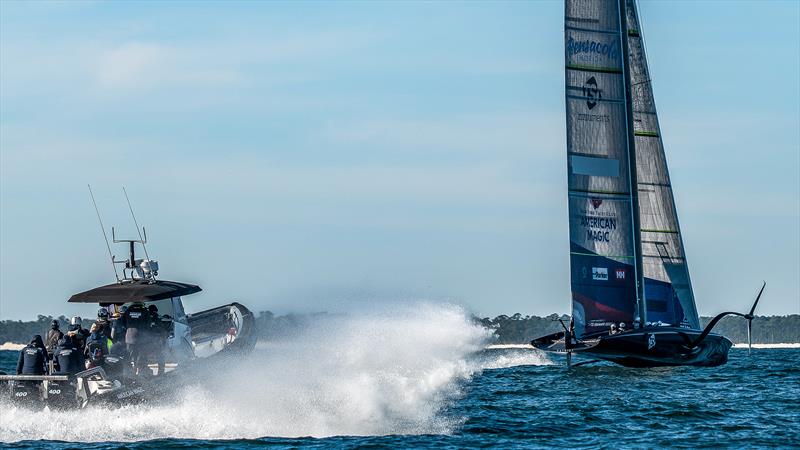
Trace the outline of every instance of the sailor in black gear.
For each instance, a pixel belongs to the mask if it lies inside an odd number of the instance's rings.
[[[69,330],[67,335],[71,336],[73,344],[82,352],[85,345],[85,341],[89,334],[90,334],[88,330],[82,328],[82,320],[80,316],[75,316],[70,319],[70,323]]]
[[[134,369],[137,374],[146,364],[145,360],[151,325],[151,316],[143,303],[137,302],[130,306],[125,313],[124,318],[124,323],[126,327],[125,339],[129,356],[134,366]]]
[[[97,312],[97,320],[93,323],[96,323],[100,328],[100,332],[106,335],[106,337],[111,338],[111,323],[109,319],[108,309],[104,308],[100,308]]]
[[[59,341],[54,358],[57,364],[58,374],[64,374],[73,375],[86,369],[82,352],[77,349],[71,336],[69,334]]]
[[[84,357],[90,362],[92,367],[101,366],[105,363],[105,358],[109,352],[108,338],[100,332],[100,328],[96,323],[91,326],[91,333],[86,341],[84,353]]]
[[[20,351],[16,373],[24,375],[42,375],[46,374],[46,367],[48,356],[41,335],[38,334],[33,336],[29,344]]]
[[[109,314],[108,310],[104,307],[99,309],[95,323],[99,328],[99,332],[107,338],[111,340],[112,329],[111,324],[109,320]],[[105,351],[107,352],[111,349],[109,348]]]
[[[60,330],[59,320],[55,319],[51,323],[51,328],[48,332],[46,336],[46,349],[52,358],[52,354],[57,346],[58,341],[63,338],[63,334]]]
[[[111,332],[110,337],[114,343],[125,343],[125,336],[126,328],[124,324],[124,316],[127,310],[127,306],[123,306],[119,308],[119,312],[114,313],[111,319]]]

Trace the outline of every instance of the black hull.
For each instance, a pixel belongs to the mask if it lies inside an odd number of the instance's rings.
[[[702,331],[671,327],[659,327],[632,331],[611,335],[602,335],[584,339],[569,352],[616,363],[628,367],[693,366],[710,367],[726,364],[732,342],[721,335],[709,334],[700,342],[694,346],[688,345],[700,336]],[[558,333],[550,339],[547,337],[538,339],[532,342],[534,347],[547,351],[566,352],[562,333]]]

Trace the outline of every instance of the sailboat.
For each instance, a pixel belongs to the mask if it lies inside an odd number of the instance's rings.
[[[574,352],[632,367],[683,365],[716,366],[726,363],[731,341],[711,331],[721,318],[731,314],[746,317],[750,332],[754,310],[763,291],[763,285],[749,314],[726,312],[714,318],[705,329],[701,327],[691,283],[663,145],[635,0],[565,0],[565,71],[572,318],[569,325],[562,323],[564,330],[532,341],[533,346],[540,349],[567,353],[568,364]]]

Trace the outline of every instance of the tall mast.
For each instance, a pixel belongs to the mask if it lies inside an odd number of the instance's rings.
[[[627,12],[626,0],[618,0],[620,32],[620,38],[622,42],[622,62],[624,78],[624,86],[627,139],[629,176],[631,199],[632,224],[634,241],[635,275],[636,291],[638,315],[640,319],[640,326],[644,326],[647,321],[646,301],[644,291],[644,282],[642,260],[641,229],[640,221],[635,142],[633,110],[631,87],[631,78],[628,57],[629,59]]]

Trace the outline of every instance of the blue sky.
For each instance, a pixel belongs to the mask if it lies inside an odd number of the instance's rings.
[[[94,310],[64,304],[70,294],[114,280],[85,185],[91,182],[107,226],[116,225],[119,234],[134,235],[120,187],[126,185],[140,221],[148,229],[150,254],[160,261],[162,278],[199,283],[205,291],[185,301],[191,311],[233,300],[275,312],[335,310],[378,302],[428,299],[458,303],[481,315],[568,312],[569,298],[563,67],[563,4],[559,2],[117,2],[4,2],[0,3],[0,318],[29,318],[39,314],[91,314]],[[763,314],[800,313],[800,4],[792,2],[641,2],[640,11],[662,130],[700,314],[747,309],[763,278],[769,283],[759,310]]]

